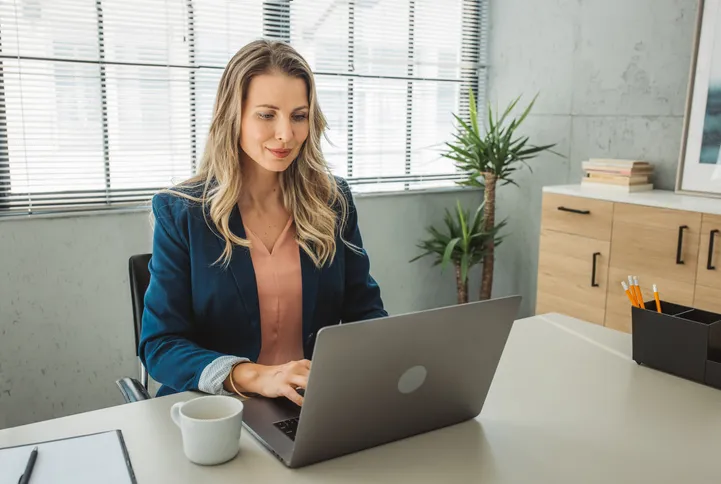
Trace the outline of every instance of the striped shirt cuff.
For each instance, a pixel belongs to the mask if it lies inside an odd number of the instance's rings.
[[[235,364],[245,361],[249,361],[248,358],[237,357],[228,355],[219,357],[214,360],[204,368],[199,379],[198,388],[201,392],[218,395],[224,395],[229,396],[235,394],[225,390],[223,384]]]

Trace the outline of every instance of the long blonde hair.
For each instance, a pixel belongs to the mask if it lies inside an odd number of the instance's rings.
[[[226,265],[230,262],[234,244],[250,248],[250,241],[231,232],[229,225],[230,217],[238,202],[242,189],[239,137],[241,127],[241,110],[251,79],[260,74],[276,72],[303,79],[307,85],[309,108],[309,133],[296,159],[279,177],[285,208],[292,214],[296,227],[296,238],[301,249],[306,252],[317,267],[333,261],[336,250],[336,233],[342,235],[347,213],[347,202],[330,171],[321,151],[321,138],[327,125],[319,106],[313,74],[307,62],[289,45],[280,41],[258,40],[248,44],[238,51],[228,63],[219,82],[212,119],[200,167],[195,176],[173,188],[170,192],[202,204],[207,223],[225,242],[225,247],[218,261]],[[188,192],[187,188],[202,188],[202,194],[199,198]]]

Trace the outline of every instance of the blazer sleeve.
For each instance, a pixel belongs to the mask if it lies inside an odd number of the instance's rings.
[[[383,305],[380,288],[376,281],[370,274],[370,260],[367,252],[364,248],[361,233],[359,229],[357,212],[350,188],[344,180],[339,180],[339,187],[347,202],[347,218],[344,233],[344,239],[355,247],[354,249],[344,244],[345,256],[345,286],[343,307],[341,316],[342,322],[350,322],[371,319],[388,315]]]
[[[151,277],[146,293],[139,349],[139,356],[151,376],[157,381],[178,391],[197,390],[202,372],[210,363],[225,355],[201,347],[193,341],[194,330],[190,270],[190,255],[188,239],[179,228],[183,224],[175,219],[171,205],[185,202],[166,194],[154,196],[152,203],[155,225],[152,256],[149,268]]]

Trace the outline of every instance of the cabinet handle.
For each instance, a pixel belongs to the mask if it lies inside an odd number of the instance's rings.
[[[714,245],[715,237],[721,230],[715,229],[710,232],[709,247],[707,265],[707,270],[715,270],[716,268],[712,263],[713,259]]]
[[[579,214],[584,215],[589,215],[591,211],[587,210],[581,210],[569,208],[561,206],[560,205],[557,209],[560,211],[562,211]]]
[[[599,285],[596,281],[597,263],[597,257],[601,255],[601,253],[596,251],[593,255],[592,271],[591,282],[591,286],[594,287],[599,287]]]
[[[682,259],[683,240],[683,236],[684,230],[688,229],[688,225],[683,225],[679,227],[678,236],[677,250],[676,257],[676,264],[684,264],[684,261]]]

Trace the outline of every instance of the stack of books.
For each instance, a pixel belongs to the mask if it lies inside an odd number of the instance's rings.
[[[590,159],[582,163],[584,174],[582,181],[582,186],[597,187],[603,187],[615,189],[627,192],[635,192],[651,190],[654,188],[650,178],[653,173],[653,165],[648,162],[634,160],[612,159]]]

